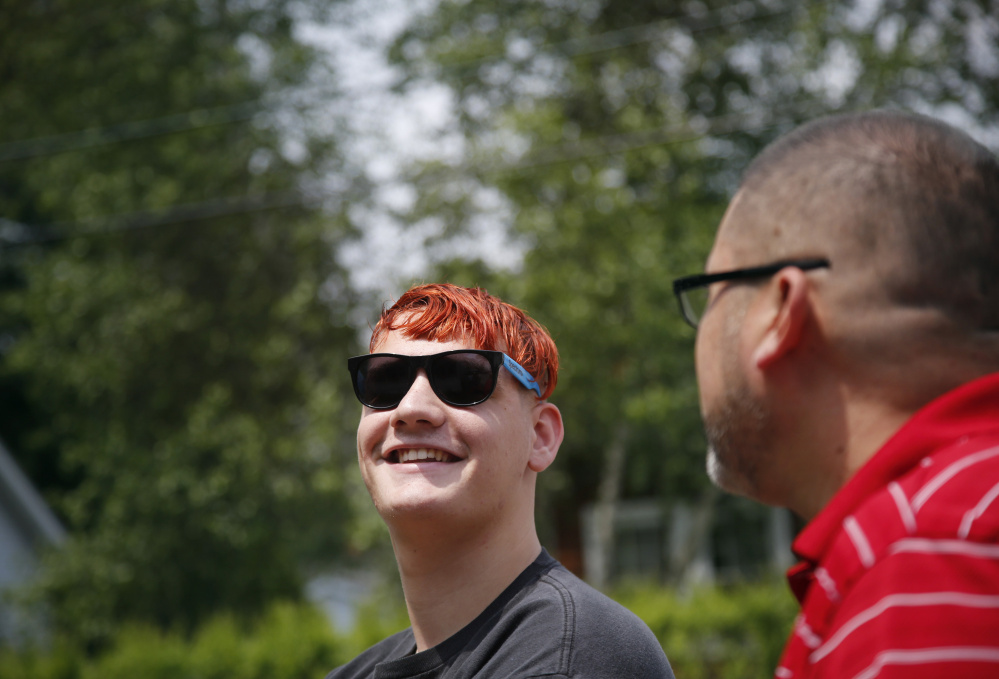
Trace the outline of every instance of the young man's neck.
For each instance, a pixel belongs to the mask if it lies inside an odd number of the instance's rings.
[[[418,652],[435,646],[459,631],[477,617],[540,554],[541,546],[532,523],[530,530],[508,531],[457,539],[452,536],[429,535],[400,537],[393,534],[393,543]]]

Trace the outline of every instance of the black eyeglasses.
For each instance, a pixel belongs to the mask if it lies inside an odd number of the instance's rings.
[[[806,271],[830,266],[829,260],[820,258],[783,260],[772,264],[717,273],[692,275],[676,279],[673,283],[673,290],[679,304],[683,317],[692,327],[696,329],[708,306],[708,286],[714,283],[729,280],[744,280],[771,276],[788,266]]]
[[[348,358],[348,367],[356,396],[363,405],[375,409],[390,409],[398,406],[413,384],[420,369],[425,369],[432,390],[444,402],[452,406],[467,407],[484,402],[491,396],[497,384],[499,367],[503,366],[526,388],[541,396],[541,389],[530,373],[505,353],[497,351],[468,349],[451,351],[429,355],[404,355],[377,353]]]

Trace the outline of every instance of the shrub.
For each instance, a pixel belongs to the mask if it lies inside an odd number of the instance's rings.
[[[762,584],[698,588],[685,593],[654,586],[634,586],[614,592],[614,598],[633,611],[648,624],[663,646],[676,675],[685,679],[738,679],[771,676],[777,664],[796,612],[796,603],[784,584],[775,582]]]
[[[350,631],[333,630],[323,615],[308,604],[273,604],[262,617],[249,622],[230,615],[216,615],[190,635],[160,631],[145,625],[124,626],[110,647],[95,657],[88,657],[82,650],[56,645],[47,652],[0,650],[0,676],[4,679],[253,679],[320,679],[334,667],[346,662],[376,642],[408,625],[401,596],[377,595],[358,612],[357,625]],[[632,586],[613,592],[615,598],[643,619],[662,643],[677,676],[686,679],[739,679],[772,675],[795,613],[795,603],[783,584],[772,583],[721,588],[703,588],[684,593],[652,585]]]
[[[89,659],[82,649],[56,648],[45,654],[36,650],[0,651],[0,676],[4,679],[216,679],[320,679],[334,667],[349,660],[353,651],[342,635],[335,634],[323,615],[309,605],[278,603],[270,607],[264,615],[250,624],[227,614],[214,616],[189,636],[161,631],[145,625],[124,626],[108,649],[95,657]]]
[[[61,645],[46,651],[35,649],[22,649],[18,651],[7,648],[0,648],[0,676],[4,679],[79,679],[82,668],[82,656],[77,652]]]

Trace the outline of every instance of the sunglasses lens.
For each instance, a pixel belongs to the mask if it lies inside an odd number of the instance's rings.
[[[396,357],[374,356],[362,362],[357,371],[357,392],[362,403],[373,408],[386,408],[393,407],[399,403],[412,385],[414,375],[406,361]]]
[[[431,382],[435,391],[444,401],[454,405],[470,405],[482,402],[490,396],[495,387],[496,371],[488,358],[480,354],[470,353],[455,353],[436,357],[433,361],[431,369]]]
[[[485,401],[493,392],[502,355],[498,353],[481,354],[470,351],[459,351],[429,356],[401,356],[377,354],[349,359],[349,364],[358,398],[366,406],[377,409],[389,409],[398,406],[413,385],[419,370],[425,368],[433,391],[442,401],[455,406],[471,406]]]

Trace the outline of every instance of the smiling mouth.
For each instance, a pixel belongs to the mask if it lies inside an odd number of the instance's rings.
[[[426,448],[417,448],[392,451],[388,459],[391,463],[408,463],[424,461],[451,462],[456,462],[459,458],[441,450]]]

